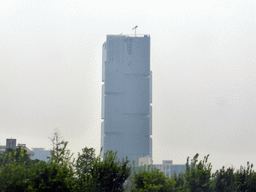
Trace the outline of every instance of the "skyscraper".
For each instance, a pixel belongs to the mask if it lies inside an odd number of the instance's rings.
[[[121,35],[107,35],[107,39],[102,48],[103,53],[102,64],[102,80],[104,84],[102,86],[102,118],[103,120],[101,128],[101,145],[103,148],[103,152],[110,150],[117,151],[118,158],[124,158],[128,156],[129,160],[137,162],[137,158],[147,156],[152,157],[152,105],[152,73],[150,70],[150,36],[148,35],[137,36]]]

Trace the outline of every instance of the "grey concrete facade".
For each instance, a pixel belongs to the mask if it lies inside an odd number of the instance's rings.
[[[118,158],[124,158],[127,156],[132,163],[134,159],[136,163],[139,157],[149,156],[152,157],[152,105],[152,73],[150,70],[150,35],[137,36],[135,37],[124,35],[107,35],[107,39],[102,48],[102,83],[102,115],[101,138],[101,145],[103,148],[103,152],[110,150],[117,151]]]

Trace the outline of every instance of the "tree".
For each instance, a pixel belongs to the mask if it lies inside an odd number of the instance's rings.
[[[236,187],[235,186],[235,181],[234,168],[228,168],[226,171],[224,166],[223,165],[222,169],[216,171],[213,175],[214,182],[214,184],[215,182],[214,191],[219,192],[225,191],[226,192],[230,192],[235,191]]]
[[[55,162],[51,162],[47,163],[46,162],[42,162],[31,169],[32,174],[31,172],[30,184],[29,189],[32,191],[43,191],[47,192],[54,191],[60,192],[58,191],[74,191],[75,181],[74,173],[73,169],[65,164],[59,164]]]
[[[92,148],[84,148],[78,158],[75,165],[72,155],[67,148],[68,141],[58,141],[58,134],[54,133],[54,138],[51,139],[53,143],[53,148],[51,151],[51,156],[47,162],[37,160],[35,161],[31,160],[27,155],[25,150],[21,148],[17,148],[16,150],[8,149],[4,154],[0,156],[0,191],[33,191],[38,192],[45,191],[49,192],[54,191],[60,192],[61,191],[65,192],[72,191],[97,191],[101,192],[108,191],[123,191],[123,184],[130,174],[131,167],[128,164],[129,162],[127,158],[121,161],[117,158],[117,154],[111,151],[105,152],[103,160],[99,156],[95,157],[95,150]]]
[[[86,148],[82,149],[82,154],[80,153],[78,153],[78,157],[76,161],[76,169],[78,177],[85,181],[85,175],[88,176],[90,175],[93,169],[93,165],[97,159],[95,153],[95,149],[91,148],[84,147]]]
[[[117,154],[111,151],[107,151],[104,155],[102,160],[100,156],[95,157],[94,149],[83,148],[83,154],[79,154],[76,165],[77,172],[79,180],[79,186],[81,191],[94,191],[105,192],[112,191],[114,192],[123,191],[123,184],[130,174],[132,168],[128,164],[129,162],[127,158],[120,161],[117,156]]]
[[[77,184],[78,188],[82,191],[87,191],[90,187],[91,184],[90,183],[92,175],[93,167],[95,163],[96,159],[95,151],[93,148],[89,148],[85,147],[86,148],[82,149],[82,153],[78,153],[78,157],[76,161],[76,173],[78,180]]]
[[[27,152],[24,148],[18,147],[16,149],[8,148],[6,150],[2,155],[0,162],[0,165],[5,166],[5,164],[24,163],[25,163],[26,167],[28,167],[32,164],[36,163],[38,161],[32,160],[31,160],[27,153]]]
[[[26,191],[27,188],[29,184],[29,172],[28,167],[32,164],[30,159],[26,153],[26,150],[22,148],[17,148],[16,150],[12,149],[7,149],[1,158],[0,171],[0,191],[17,191],[17,192],[21,191]]]
[[[208,192],[213,190],[211,178],[211,173],[212,165],[209,163],[207,163],[209,155],[205,156],[203,162],[202,160],[198,162],[198,158],[199,154],[196,154],[192,160],[191,161],[191,165],[189,165],[189,158],[188,156],[186,165],[185,182],[185,191],[199,192],[203,192],[207,191]]]
[[[226,169],[225,171],[225,167],[222,167],[222,169],[216,171],[213,175],[213,179],[215,184],[214,189],[214,191],[227,191],[241,192],[239,191],[245,192],[256,191],[256,174],[254,170],[252,169],[254,165],[247,162],[247,167],[243,167],[241,166],[239,170],[235,171],[234,167]]]
[[[256,191],[256,174],[254,170],[251,168],[253,168],[253,164],[250,164],[248,161],[247,163],[247,167],[242,167],[241,165],[240,170],[239,170],[235,173],[235,177],[236,187],[237,191],[247,192],[252,191]]]
[[[174,179],[170,178],[167,176],[162,172],[159,171],[161,170],[151,168],[149,165],[147,169],[145,166],[140,168],[138,172],[134,172],[133,180],[134,182],[134,189],[131,191],[138,192],[170,192],[174,191],[175,183]]]
[[[178,176],[176,175],[178,174],[174,173],[173,179],[175,182],[175,191],[179,192],[184,190],[185,184],[185,175],[182,171]]]
[[[55,133],[53,138],[51,139],[53,143],[53,148],[51,151],[51,156],[48,162],[42,162],[31,167],[31,174],[29,190],[34,191],[68,191],[74,191],[75,185],[75,172],[72,159],[73,154],[71,154],[69,150],[66,149],[68,142],[64,141],[58,142],[58,133]]]

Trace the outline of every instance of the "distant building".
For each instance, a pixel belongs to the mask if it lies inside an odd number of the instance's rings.
[[[2,152],[2,153],[6,151],[6,149],[10,148],[15,150],[17,147],[24,148],[26,150],[29,157],[32,158],[34,154],[30,149],[26,147],[26,144],[20,144],[16,145],[16,139],[6,139],[6,145],[1,145],[0,148],[0,152]]]
[[[11,139],[13,138],[9,139],[6,139],[6,145],[0,145],[0,152],[3,152],[1,153],[6,152],[4,151],[8,148],[14,149],[15,151],[16,147],[16,139]]]
[[[102,82],[105,82],[102,86],[102,120],[103,120],[101,128],[101,144],[104,153],[108,150],[117,151],[117,155],[120,159],[128,157],[131,163],[134,161],[137,165],[137,158],[147,156],[152,157],[152,105],[152,73],[150,70],[150,36],[148,35],[137,36],[119,35],[107,35],[107,39],[102,48],[103,55],[102,62]]]
[[[27,154],[31,159],[34,155],[33,151],[31,151],[28,147],[27,149],[26,144],[18,144],[17,148],[18,147],[23,148],[26,150]]]
[[[182,164],[173,164],[173,161],[171,160],[163,160],[163,163],[161,164],[154,164],[152,165],[152,159],[149,157],[142,157],[144,158],[139,158],[138,161],[140,166],[147,165],[145,166],[151,165],[153,169],[158,169],[166,175],[170,177],[174,176],[175,172],[178,176],[181,172],[185,173],[186,171],[186,165]]]
[[[3,153],[5,150],[6,146],[4,145],[0,145],[0,153]]]
[[[163,163],[161,164],[156,164],[152,166],[156,168],[157,168],[163,172],[164,172],[164,174],[169,176],[170,177],[174,176],[174,173],[178,174],[177,175],[182,172],[185,173],[186,171],[186,165],[184,164],[174,164],[173,165],[172,160],[163,160]]]
[[[14,139],[10,138],[12,139],[6,139],[6,148],[9,148],[16,149],[16,139]]]
[[[46,150],[43,148],[32,148],[33,150],[34,156],[31,158],[35,160],[36,159],[37,159],[47,162],[49,159],[46,157],[50,157],[50,150]]]
[[[153,161],[152,163],[152,157],[146,156],[148,157],[142,157],[138,158],[138,165],[140,166],[143,165],[141,166],[146,165],[152,165]]]

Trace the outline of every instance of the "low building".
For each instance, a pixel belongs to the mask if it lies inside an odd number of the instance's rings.
[[[15,150],[16,148],[16,139],[11,139],[13,138],[9,139],[6,139],[6,145],[0,145],[0,152],[3,152],[1,153],[5,152],[6,148],[11,148]]]
[[[186,165],[184,164],[173,164],[173,161],[171,160],[164,160],[163,159],[162,164],[153,164],[151,157],[143,157],[138,159],[139,165],[140,166],[145,166],[143,165],[149,166],[147,165],[152,165],[152,168],[157,169],[158,169],[166,175],[170,177],[173,177],[175,173],[178,175],[182,172],[185,173],[186,169]]]
[[[138,158],[138,164],[139,166],[148,165],[152,165],[152,158],[147,156],[148,157],[142,157]]]
[[[32,159],[32,158],[34,155],[33,151],[26,147],[26,144],[18,144],[17,147],[24,148],[26,151],[28,156]]]
[[[1,145],[0,148],[0,152],[4,153],[6,150],[6,149],[10,148],[15,150],[17,147],[24,148],[26,150],[29,157],[32,158],[34,155],[33,151],[31,151],[28,147],[27,149],[26,144],[20,144],[16,145],[16,139],[6,139],[6,145]]]
[[[50,159],[47,157],[50,157],[50,150],[46,150],[43,148],[32,148],[33,150],[34,156],[31,158],[35,160],[36,159],[38,159],[46,162]]]
[[[5,151],[6,147],[5,145],[0,145],[0,153],[3,153]]]
[[[163,174],[170,176],[168,177],[173,177],[175,173],[178,175],[182,172],[185,173],[186,169],[186,165],[184,164],[173,164],[173,161],[171,160],[163,160],[163,163],[161,164],[156,164],[152,166],[156,168],[157,168],[163,172],[165,173]]]

